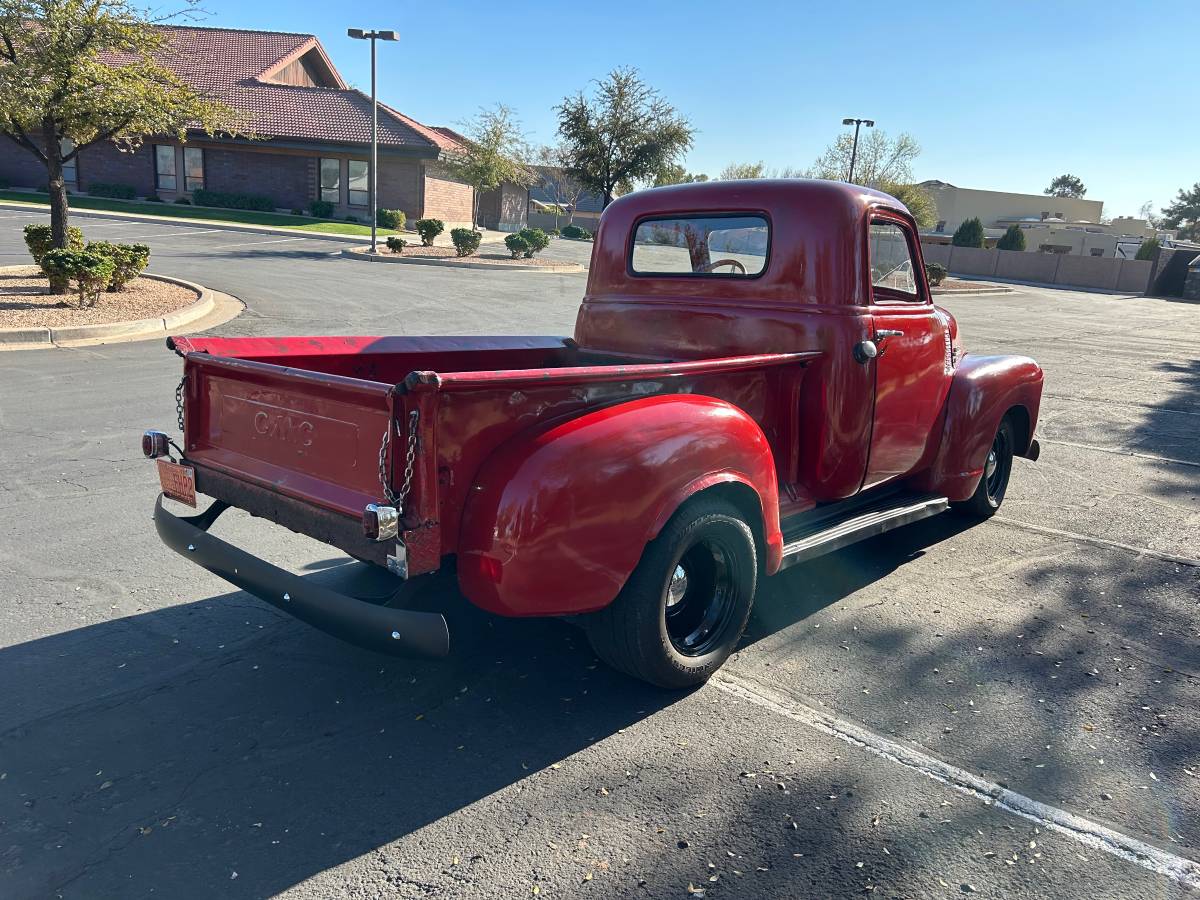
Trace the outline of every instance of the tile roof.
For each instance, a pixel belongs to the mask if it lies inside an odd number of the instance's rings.
[[[159,60],[193,88],[247,115],[246,128],[261,138],[338,143],[369,143],[371,127],[371,101],[363,92],[347,87],[314,35],[274,32],[161,25],[169,48]],[[456,146],[451,139],[380,102],[379,137],[380,146],[424,150],[431,156]],[[270,79],[278,70],[302,57],[327,70],[331,86],[317,87],[286,84]]]

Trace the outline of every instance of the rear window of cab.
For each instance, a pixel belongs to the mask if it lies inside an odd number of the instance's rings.
[[[644,219],[638,222],[633,235],[629,256],[629,268],[632,274],[728,278],[751,278],[762,274],[766,268],[770,246],[770,224],[763,215],[698,214]]]

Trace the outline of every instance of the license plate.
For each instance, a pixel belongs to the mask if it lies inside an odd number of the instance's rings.
[[[194,468],[163,459],[157,459],[157,463],[160,482],[163,494],[169,498],[193,507],[197,506]]]

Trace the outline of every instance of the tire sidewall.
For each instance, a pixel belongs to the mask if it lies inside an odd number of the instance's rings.
[[[656,571],[653,583],[657,602],[654,617],[664,671],[661,680],[690,684],[706,679],[722,665],[735,649],[748,621],[757,584],[757,555],[753,535],[747,524],[734,513],[707,508],[694,516],[683,515],[674,529],[669,525],[656,540],[651,552]],[[677,565],[690,549],[708,540],[717,542],[729,556],[730,580],[734,591],[733,604],[721,628],[721,633],[707,652],[694,656],[682,654],[671,640],[667,625],[667,588]]]

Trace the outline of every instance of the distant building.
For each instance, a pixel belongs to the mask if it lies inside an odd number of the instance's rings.
[[[159,26],[168,50],[161,61],[186,84],[242,113],[255,139],[231,139],[190,130],[185,145],[172,136],[149,135],[138,150],[124,153],[108,141],[86,148],[65,173],[69,190],[86,194],[92,185],[128,187],[136,196],[167,201],[190,201],[195,190],[262,196],[279,210],[306,209],[315,199],[331,203],[336,217],[369,218],[368,160],[370,153],[371,99],[346,83],[313,35],[186,26]],[[451,225],[470,224],[474,190],[450,175],[445,162],[461,145],[461,137],[449,129],[431,128],[381,102],[378,123],[378,206],[403,210],[409,218],[436,217]],[[17,187],[45,188],[47,170],[28,152],[9,139],[0,139],[0,180]]]
[[[1101,222],[1103,201],[962,188],[940,181],[932,180],[921,183],[934,200],[937,208],[937,225],[920,236],[925,243],[948,243],[959,226],[968,219],[979,218],[984,226],[985,246],[993,246],[1010,226],[1016,225],[1025,233],[1026,251],[1104,257],[1134,257],[1143,240],[1157,237],[1162,241],[1170,241],[1175,233],[1156,229],[1145,220],[1121,216],[1106,223]]]

